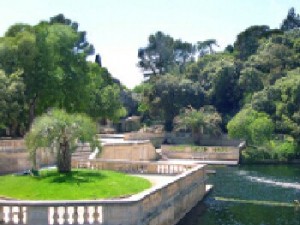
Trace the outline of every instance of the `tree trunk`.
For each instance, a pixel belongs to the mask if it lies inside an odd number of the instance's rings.
[[[192,129],[192,135],[194,142],[196,145],[200,145],[201,140],[200,142],[200,140],[202,135],[201,128],[197,128],[199,129]]]
[[[66,173],[71,172],[71,154],[70,147],[68,141],[64,141],[63,143],[60,143],[60,146],[58,152],[57,162],[58,172],[61,173]]]
[[[36,96],[30,101],[29,106],[29,128],[33,122],[33,121],[35,117],[36,100],[37,99]]]

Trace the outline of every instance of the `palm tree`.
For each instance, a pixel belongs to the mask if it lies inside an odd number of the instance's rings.
[[[207,54],[214,54],[215,52],[213,48],[213,46],[215,46],[219,47],[219,45],[218,45],[216,40],[214,39],[209,39],[201,42],[200,40],[197,44],[197,48],[199,52],[200,57],[201,57]]]
[[[96,125],[90,118],[82,114],[69,114],[62,110],[55,109],[35,119],[30,130],[25,137],[25,143],[31,154],[34,166],[35,168],[35,158],[36,150],[41,147],[53,150],[56,154],[58,172],[63,173],[67,173],[71,171],[71,157],[72,153],[77,147],[77,143],[80,141],[89,142],[92,148],[99,147],[99,141],[95,138],[96,134]]]
[[[213,106],[205,106],[197,110],[191,107],[185,108],[181,114],[177,117],[177,127],[181,127],[183,126],[191,129],[192,133],[195,143],[199,144],[201,135],[206,134],[210,135],[211,136],[216,136],[220,134],[221,134],[221,130],[220,126],[221,122],[221,118]]]

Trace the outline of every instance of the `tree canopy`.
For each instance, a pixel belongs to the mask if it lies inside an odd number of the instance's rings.
[[[280,146],[294,146],[294,142],[298,143],[296,147],[300,149],[299,132],[299,107],[298,96],[300,91],[298,87],[300,50],[299,16],[294,8],[291,8],[279,28],[271,28],[267,25],[253,25],[245,29],[238,34],[234,43],[229,45],[222,51],[215,51],[213,47],[217,46],[217,40],[213,39],[203,40],[188,44],[183,70],[178,70],[175,44],[177,39],[161,32],[149,36],[149,45],[139,50],[139,65],[145,72],[148,68],[143,60],[147,58],[149,65],[156,65],[159,60],[161,67],[155,67],[152,73],[156,78],[151,77],[135,89],[140,96],[139,103],[140,114],[149,120],[164,122],[166,131],[171,131],[173,127],[172,120],[182,114],[196,119],[199,113],[199,120],[202,124],[203,115],[195,110],[186,110],[187,106],[197,110],[205,105],[212,105],[221,117],[221,127],[223,132],[228,132],[233,137],[241,138],[256,146],[261,145],[275,146],[274,141]],[[288,150],[289,154],[295,150],[294,147]],[[180,43],[187,43],[182,39]]]
[[[120,100],[120,94],[121,86],[114,83],[111,75],[105,68],[101,68],[99,64],[86,61],[88,56],[94,53],[93,45],[88,42],[85,31],[79,31],[79,24],[69,19],[65,18],[63,14],[56,15],[58,16],[51,17],[49,21],[42,21],[36,25],[18,24],[12,25],[7,31],[3,37],[0,37],[0,74],[3,81],[3,91],[6,90],[6,95],[1,95],[3,107],[0,110],[0,115],[8,115],[1,124],[2,129],[5,130],[7,135],[21,135],[29,128],[35,117],[41,115],[49,109],[54,107],[63,109],[71,113],[79,112],[88,114],[97,119],[109,119],[116,120],[126,114],[123,106]]]

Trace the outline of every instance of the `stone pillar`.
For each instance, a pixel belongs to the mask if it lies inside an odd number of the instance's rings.
[[[34,225],[48,225],[48,207],[36,206],[28,206],[27,209],[27,224]]]

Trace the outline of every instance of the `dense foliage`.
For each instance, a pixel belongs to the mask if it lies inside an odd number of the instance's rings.
[[[150,35],[148,45],[139,49],[138,55],[139,59],[139,64],[148,79],[134,90],[140,97],[139,110],[143,118],[153,122],[158,120],[164,122],[166,131],[170,131],[174,128],[173,124],[179,114],[186,116],[181,122],[191,126],[187,120],[191,117],[199,122],[197,130],[203,126],[203,115],[198,110],[205,105],[212,105],[216,109],[216,113],[222,117],[220,121],[223,132],[228,132],[231,137],[245,139],[250,147],[246,153],[248,158],[257,155],[263,155],[267,158],[284,160],[292,158],[299,157],[300,147],[300,88],[299,84],[300,70],[300,16],[291,8],[279,28],[273,29],[266,25],[252,26],[239,33],[234,43],[226,47],[224,51],[214,51],[213,46],[217,46],[217,41],[213,39],[200,41],[195,44],[172,38],[171,36],[160,31]],[[177,43],[184,43],[185,49],[178,48]],[[184,110],[191,106],[194,110]]]
[[[220,126],[221,122],[221,118],[214,107],[210,106],[205,106],[197,110],[193,108],[189,107],[190,108],[185,108],[177,117],[175,121],[177,129],[190,129],[192,132],[195,142],[196,143],[200,143],[200,141],[201,135],[206,134],[212,136],[218,137],[221,133],[221,129]]]
[[[245,139],[251,147],[246,154],[248,158],[264,155],[268,158],[292,159],[300,156],[300,51],[300,17],[292,7],[278,28],[274,29],[266,25],[253,25],[237,34],[236,40],[222,51],[216,51],[217,41],[213,38],[192,43],[186,42],[159,31],[149,36],[147,45],[138,48],[138,65],[144,73],[146,80],[133,90],[133,99],[129,90],[125,90],[111,76],[107,70],[96,63],[88,62],[86,58],[94,52],[92,44],[87,41],[86,32],[79,31],[77,23],[60,14],[36,25],[16,24],[10,27],[4,36],[0,38],[0,131],[9,135],[23,135],[35,118],[53,107],[64,109],[69,113],[85,113],[97,119],[110,119],[114,121],[125,115],[140,114],[143,123],[149,125],[159,123],[164,125],[166,132],[176,129],[176,120],[180,114],[191,116],[203,113],[203,107],[209,105],[213,107],[212,115],[219,115],[218,126],[223,132],[227,132],[233,137]],[[207,127],[214,127],[213,121],[209,121]],[[120,94],[122,98],[126,105],[120,103]]]
[[[66,18],[61,14],[53,17],[48,21],[43,21],[36,25],[32,26],[25,24],[16,24],[11,26],[0,40],[0,75],[1,83],[0,108],[0,126],[2,135],[8,135],[12,136],[23,135],[30,125],[36,116],[40,115],[52,107],[62,108],[71,113],[78,112],[84,112],[95,118],[108,119],[115,119],[126,114],[120,100],[120,85],[115,85],[111,76],[106,69],[102,68],[96,63],[87,62],[87,57],[94,52],[93,46],[87,41],[86,32],[78,30],[78,24]]]

